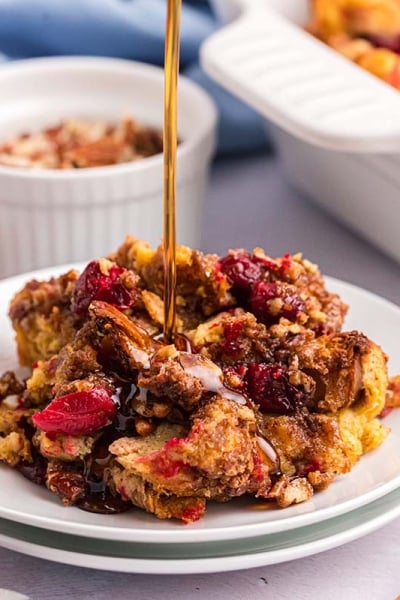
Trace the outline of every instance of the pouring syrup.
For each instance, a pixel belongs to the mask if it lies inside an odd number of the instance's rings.
[[[181,0],[168,0],[167,5],[164,69],[164,131],[163,135],[164,187],[163,201],[164,267],[164,339],[169,342],[173,341],[175,331],[176,309],[176,182],[177,160],[177,117],[178,103],[177,94],[179,70]]]
[[[177,161],[177,123],[178,101],[177,95],[179,71],[181,0],[167,0],[167,7],[164,68],[164,122],[163,141],[164,181],[163,207],[164,261],[164,320],[163,337],[166,342],[173,343],[175,335],[176,305],[176,183]],[[246,398],[240,394],[225,387],[222,381],[222,372],[215,366],[219,373],[198,363],[202,357],[193,357],[188,353],[185,360],[191,363],[183,365],[186,371],[198,376],[207,389],[242,404],[246,404]],[[278,467],[279,461],[278,456],[269,442],[258,431],[257,442],[260,453],[264,460]]]

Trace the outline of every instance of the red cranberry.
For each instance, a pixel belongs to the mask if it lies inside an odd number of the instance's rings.
[[[243,252],[238,252],[236,253],[229,254],[221,259],[218,264],[219,268],[227,277],[230,283],[235,287],[246,290],[248,289],[262,276],[263,270],[261,266],[249,253]]]
[[[372,34],[373,33],[362,36],[375,46],[375,47],[388,49],[396,53],[400,54],[400,35],[390,35]]]
[[[286,276],[286,271],[291,268],[293,260],[291,254],[288,253],[284,255],[283,256],[281,260],[281,265],[279,271],[280,276],[283,278]]]
[[[305,304],[301,297],[294,293],[292,286],[278,282],[271,282],[259,281],[254,286],[250,295],[249,304],[250,309],[258,319],[262,320],[268,323],[278,322],[281,317],[285,318],[294,322],[299,314],[305,310]],[[281,306],[278,311],[272,310],[269,301],[275,299],[281,300]]]
[[[382,419],[389,415],[392,412],[393,408],[394,407],[386,406],[385,406],[379,414],[378,417]]]
[[[202,502],[198,504],[193,506],[189,508],[185,508],[179,516],[180,519],[186,524],[194,522],[200,519],[204,515],[205,511],[205,506]]]
[[[113,263],[106,274],[101,269],[99,261],[92,261],[87,266],[78,279],[76,285],[73,301],[73,310],[80,315],[85,316],[89,306],[93,300],[98,300],[106,302],[121,310],[125,310],[131,307],[134,302],[134,296],[124,285],[121,279],[121,275],[127,270],[114,264]]]
[[[236,321],[230,322],[225,323],[223,327],[224,335],[223,339],[221,343],[221,351],[225,354],[230,355],[236,355],[241,352],[242,348],[241,343],[239,339],[241,333],[243,329],[243,323],[237,320]]]
[[[47,407],[41,411],[36,413],[32,416],[32,420],[35,426],[49,434],[58,433],[69,435],[84,435],[99,430],[109,423],[115,415],[117,411],[117,407],[113,401],[110,393],[104,388],[100,387],[96,387],[87,391],[78,391],[53,399]]]
[[[302,390],[297,388],[290,383],[285,369],[281,365],[261,363],[251,363],[249,365],[245,380],[247,393],[256,405],[257,404],[262,412],[269,412],[279,414],[288,414],[292,412],[297,408],[305,405],[309,397]]]
[[[275,272],[279,272],[280,268],[277,262],[273,259],[264,256],[253,254],[251,258],[255,263],[260,265],[264,268],[264,272],[267,271],[274,273]]]
[[[313,457],[310,461],[310,462],[304,465],[302,469],[298,472],[298,475],[302,477],[306,477],[309,473],[317,471],[323,471],[324,467],[322,459],[318,457]]]

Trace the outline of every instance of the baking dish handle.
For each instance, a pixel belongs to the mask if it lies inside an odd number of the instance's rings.
[[[201,62],[204,69],[212,78],[271,120],[290,133],[308,142],[339,151],[362,152],[400,152],[400,93],[349,61],[258,0],[253,0],[254,4],[242,3],[247,7],[234,22],[224,27],[205,41],[201,49]]]

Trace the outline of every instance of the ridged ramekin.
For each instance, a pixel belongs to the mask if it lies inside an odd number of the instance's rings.
[[[102,256],[115,249],[129,233],[157,245],[162,236],[162,200],[163,178],[162,155],[156,155],[139,161],[112,166],[70,170],[31,170],[0,165],[0,278],[46,266],[86,260]],[[0,140],[21,132],[41,129],[67,118],[103,119],[114,123],[128,113],[143,124],[163,128],[163,70],[157,67],[135,62],[113,59],[81,57],[59,57],[20,61],[0,67]],[[206,188],[208,172],[215,145],[216,111],[213,103],[201,88],[182,77],[179,88],[179,137],[177,183],[177,242],[195,246],[199,243],[202,205]]]

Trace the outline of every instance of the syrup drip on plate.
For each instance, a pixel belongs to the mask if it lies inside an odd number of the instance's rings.
[[[113,462],[113,457],[108,449],[111,443],[116,439],[125,435],[132,435],[135,431],[134,419],[136,414],[132,406],[132,400],[139,392],[139,388],[133,383],[121,380],[115,395],[115,400],[118,405],[118,412],[112,424],[107,427],[102,433],[90,455],[84,459],[84,466],[83,475],[87,488],[87,492],[78,504],[79,508],[92,512],[107,514],[119,513],[132,509],[131,503],[124,501],[120,496],[115,496],[110,492],[107,484],[108,472]]]

